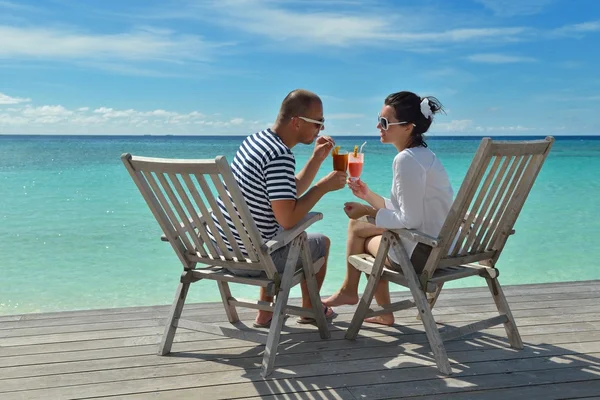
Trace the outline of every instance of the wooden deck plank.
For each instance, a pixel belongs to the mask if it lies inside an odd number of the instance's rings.
[[[71,324],[54,324],[46,326],[36,326],[18,325],[10,329],[0,329],[0,343],[3,338],[32,336],[65,333],[114,330],[118,329],[163,326],[166,318],[140,319],[134,319],[132,315],[129,319],[98,322],[91,320],[84,322],[80,320]],[[600,315],[600,306],[595,299],[586,299],[582,301],[570,302],[571,305],[565,306],[560,303],[554,302],[535,303],[539,308],[531,307],[532,303],[520,303],[523,307],[514,306],[513,313],[516,318],[534,316],[561,316],[565,314],[577,314],[596,313]],[[475,318],[483,318],[496,312],[495,306],[491,305],[482,306],[441,307],[434,309],[434,314],[439,321],[465,321],[471,319],[469,315]],[[222,311],[220,316],[189,315],[185,318],[191,318],[204,322],[225,322],[227,318]],[[397,313],[398,324],[415,324],[411,317],[415,310]],[[251,320],[255,314],[254,310],[237,312],[242,320]],[[339,318],[343,319],[352,315],[352,309],[339,310]]]
[[[123,319],[113,316],[106,322],[103,317],[97,321],[93,317],[69,318],[67,324],[59,324],[52,321],[51,325],[39,326],[35,324],[29,325],[33,321],[15,322],[0,324],[0,341],[3,337],[20,336],[28,336],[38,333],[42,335],[46,333],[77,332],[123,328],[134,327],[160,326],[166,314],[162,315],[154,313],[149,318],[135,319],[135,314],[125,314]],[[569,313],[586,313],[586,307],[597,305],[597,298],[591,298],[533,302],[529,301],[519,302],[514,302],[511,307],[514,312],[537,309],[544,313],[552,313],[552,309],[557,309],[557,315],[563,314],[565,308],[570,308]],[[481,305],[475,304],[459,305],[445,306],[441,304],[434,309],[434,315],[438,317],[455,314],[468,314],[476,312],[495,312],[495,307],[488,301]],[[199,313],[189,313],[184,317],[205,321],[225,322],[227,319],[221,306],[220,313],[213,316]],[[335,308],[340,317],[346,315],[349,319],[353,313],[354,308],[349,306]],[[242,319],[252,319],[255,311],[241,309],[239,313]],[[399,317],[413,315],[413,309],[397,313]],[[2,325],[12,324],[10,328],[1,329]],[[49,329],[44,330],[45,326]]]
[[[262,380],[259,369],[248,370],[242,369],[232,371],[200,373],[180,368],[170,376],[163,376],[163,369],[157,369],[160,375],[115,382],[109,382],[2,393],[3,400],[22,398],[22,393],[26,392],[29,398],[45,398],[60,399],[123,395],[144,392],[175,390],[183,388],[196,388],[198,399],[226,399],[239,397],[305,391],[309,386],[313,389],[346,388],[357,398],[379,399],[423,393],[430,394],[467,391],[475,386],[497,389],[507,387],[527,386],[534,382],[539,384],[565,382],[600,381],[598,374],[586,370],[591,361],[584,359],[570,359],[566,362],[555,362],[552,357],[520,358],[508,360],[489,360],[474,362],[463,361],[470,352],[460,354],[459,364],[453,364],[455,375],[441,378],[430,357],[428,366],[422,359],[416,358],[397,365],[392,357],[385,358],[394,368],[381,369],[383,360],[361,360],[357,362],[324,363],[295,366],[293,371],[275,371],[269,380]],[[599,353],[591,353],[589,359],[598,360]],[[397,384],[408,382],[412,384]]]
[[[134,346],[139,346],[159,343],[160,335],[156,334],[149,336],[138,336],[121,338],[90,340],[21,346],[5,347],[0,348],[0,366],[10,365],[11,361],[16,363],[16,359],[5,359],[9,357],[34,360],[37,356],[47,360],[60,359],[67,351],[75,351],[118,348],[121,352],[123,347]],[[556,333],[565,332],[590,331],[598,330],[598,322],[583,321],[581,322],[554,324],[528,324],[526,319],[522,318],[519,323],[522,334],[534,334],[554,332]],[[231,346],[243,346],[248,343],[242,341],[232,342],[228,339],[196,332],[188,333],[180,332],[175,338],[177,343],[191,343],[198,348],[209,348],[213,349]],[[378,337],[385,336],[396,337],[396,341],[400,335],[408,341],[411,337],[409,333],[420,335],[423,331],[416,318],[411,317],[406,324],[392,327],[376,327],[362,330],[360,337]],[[315,341],[322,342],[312,327],[301,327],[297,326],[286,327],[285,332],[300,332],[293,334],[289,334],[289,340],[309,342]],[[332,341],[341,340],[348,325],[347,322],[335,320],[334,325],[330,326],[332,333],[332,338],[323,342],[330,346]],[[488,332],[500,332],[502,327],[491,328]],[[440,322],[452,322],[440,318]],[[30,353],[33,357],[27,357]]]
[[[464,393],[453,393],[451,397],[454,400],[470,400],[474,398],[485,398],[485,400],[553,400],[576,399],[599,399],[599,381],[586,381],[584,382],[575,382],[548,384],[535,385],[524,387],[488,390],[475,390]],[[403,397],[407,400],[445,400],[449,398],[448,394],[440,394],[436,395]]]
[[[209,362],[224,359],[246,358],[249,368],[259,361],[261,350],[249,347],[245,349],[235,348],[225,349],[213,354],[203,354],[199,352],[188,352],[170,357],[158,357],[154,355],[146,355],[93,360],[22,366],[7,368],[2,374],[0,380],[2,389],[6,391],[7,381],[11,379],[16,380],[23,378],[27,381],[38,382],[35,378],[44,377],[55,384],[53,376],[62,375],[59,379],[64,379],[67,374],[77,374],[81,378],[85,372],[102,373],[100,372],[143,367],[160,367],[173,364],[197,363],[203,361]],[[484,350],[490,355],[499,351],[503,358],[512,357],[529,357],[536,356],[542,353],[547,356],[573,354],[584,352],[597,352],[600,345],[600,335],[592,337],[582,337],[587,342],[569,343],[527,343],[526,351],[521,353],[507,351],[506,344],[488,343],[476,343],[454,342],[448,343],[448,351],[452,359],[453,352],[461,352],[472,351],[480,353]],[[309,346],[301,353],[286,351],[281,353],[280,366],[286,366],[314,362],[332,362],[337,359],[352,360],[367,358],[387,357],[392,353],[387,342],[378,345],[374,343],[372,346],[362,346],[350,345],[324,350]],[[403,345],[403,352],[397,356],[407,356],[414,353],[429,353],[426,348],[418,344]],[[211,363],[213,371],[233,369],[227,365]],[[547,339],[555,338],[558,335],[551,335]],[[570,336],[562,340],[572,340]]]
[[[92,315],[86,312],[68,313],[62,318],[28,319],[27,315],[11,317],[15,320],[0,323],[0,331],[24,327],[35,327],[63,325],[86,323],[96,323],[129,320],[160,319],[166,317],[168,310],[160,305],[153,308],[142,307],[138,310],[129,308],[127,312]],[[563,301],[574,303],[579,299],[583,301],[596,300],[600,296],[593,292],[577,292],[573,293],[566,292],[542,295],[531,295],[507,296],[513,309],[520,309],[520,307],[540,308],[547,307],[553,307],[553,304]],[[441,301],[436,306],[435,311],[443,312],[445,302],[455,307],[465,306],[472,307],[479,305],[486,309],[491,309],[489,298],[489,291],[483,296],[471,298],[463,297],[446,297],[443,293],[440,297]],[[211,307],[198,308],[195,304],[186,305],[183,316],[188,317],[213,315],[221,321],[227,320],[223,315],[223,309],[221,303],[210,303]],[[338,314],[353,313],[354,306],[335,307]],[[408,292],[401,295],[397,293],[392,297],[393,301],[407,298]],[[545,300],[542,305],[541,300]],[[297,301],[291,303],[297,304]]]
[[[593,296],[598,294],[600,287],[600,280],[593,280],[591,281],[579,281],[539,284],[526,284],[522,285],[506,286],[504,290],[507,297],[515,297],[521,295],[532,295],[539,294],[546,295],[561,294],[588,293]],[[56,312],[7,315],[5,318],[19,318],[24,321],[28,320],[45,319],[60,319],[71,316],[91,316],[110,315],[135,312],[141,313],[146,312],[168,312],[170,305],[158,305],[152,306],[113,308],[102,309],[65,311]],[[449,299],[454,298],[463,299],[477,297],[489,297],[489,290],[485,287],[471,287],[463,289],[448,289],[443,291],[440,299]],[[189,309],[208,310],[222,307],[220,303],[215,302],[213,303],[196,303],[185,305]],[[401,297],[406,297],[409,293],[407,290],[392,293],[392,298]],[[206,286],[214,286],[214,283],[208,282]],[[175,288],[177,282],[174,280],[173,287]]]
[[[125,320],[120,323],[92,324],[92,329],[99,325],[107,329],[101,330],[96,329],[88,330],[76,326],[74,331],[66,327],[53,328],[59,331],[67,331],[63,333],[36,334],[28,335],[18,328],[16,333],[10,330],[4,331],[0,337],[0,346],[4,347],[21,346],[35,344],[65,343],[77,341],[88,341],[101,339],[122,338],[140,336],[148,336],[162,334],[163,325],[161,320],[150,320],[149,324],[143,323],[138,326]],[[579,314],[571,312],[566,313],[555,315],[521,317],[516,321],[519,327],[523,326],[586,321],[592,323],[600,321],[600,313],[592,312]],[[460,314],[440,315],[436,317],[438,323],[472,321],[489,314],[472,313],[466,314]],[[299,326],[291,321],[286,326],[286,332],[302,334],[313,331],[313,327]],[[415,318],[409,313],[405,313],[405,318],[397,324],[404,326],[420,326],[421,322]],[[349,321],[339,315],[336,322]],[[207,340],[214,339],[213,335],[205,334]],[[397,327],[392,327],[383,329],[393,330]],[[115,330],[110,328],[116,326]]]
[[[113,364],[111,368],[102,367],[99,363],[93,366],[94,370],[88,371],[78,370],[67,373],[56,373],[54,366],[51,374],[8,379],[5,375],[0,381],[0,393],[14,391],[121,381],[149,378],[175,376],[185,374],[195,374],[212,373],[238,370],[239,374],[260,368],[261,356],[251,349],[246,357],[228,357],[219,355],[211,360],[199,353],[189,354],[184,357],[168,357],[162,359],[174,362],[157,364],[156,357],[146,359],[139,363],[128,366],[117,366]],[[393,354],[388,346],[361,348],[350,345],[342,350],[326,350],[288,354],[284,352],[278,356],[278,368],[311,364],[314,372],[319,374],[356,372],[355,364],[365,364],[360,368],[389,369],[407,363],[433,366],[434,362],[428,354],[428,350],[422,347]],[[585,352],[588,358],[597,359],[600,366],[600,341],[582,344],[578,343],[573,344],[533,346],[519,352],[488,346],[484,352],[481,347],[448,351],[451,363],[459,363],[534,358],[542,356],[568,361],[568,366],[573,366],[572,359],[576,360],[581,352]],[[555,361],[557,368],[562,364]],[[234,363],[232,358],[239,358]]]
[[[163,331],[163,327],[158,320],[152,326],[144,327],[135,327],[100,330],[84,331],[35,335],[20,335],[0,338],[0,346],[5,347],[20,346],[36,344],[64,343],[105,339],[160,335]],[[595,326],[600,326],[600,313],[592,312],[583,314],[576,314],[572,313],[561,315],[522,317],[517,320],[518,327],[537,325],[576,323],[584,321]],[[460,315],[454,319],[450,315],[448,319],[441,316],[437,320],[438,324],[457,322],[466,322],[476,320],[480,315],[474,313],[466,315]],[[310,327],[297,326],[294,322],[286,326],[286,331],[292,334],[306,334],[314,330]],[[409,316],[400,326],[421,327],[421,322]],[[215,337],[210,334],[204,334],[205,340],[211,340]],[[376,328],[390,331],[397,330],[396,326],[389,328]],[[341,329],[347,328],[341,324],[341,318],[335,325],[341,325]]]
[[[436,368],[420,321],[416,320],[414,310],[396,313],[396,327],[364,326],[355,342],[343,338],[355,307],[336,307],[339,316],[331,327],[332,339],[321,341],[315,327],[297,325],[289,318],[272,379],[262,380],[259,368],[263,347],[243,341],[178,330],[171,357],[155,356],[168,306],[142,307],[0,317],[0,399],[124,397],[128,398],[186,399],[257,398],[374,399],[411,396],[436,399],[440,396],[456,398],[500,398],[504,395],[521,399],[526,392],[530,398],[582,398],[597,395],[591,389],[600,385],[600,280],[590,281],[512,286],[504,288],[526,347],[521,351],[510,350],[502,325],[445,344],[455,373],[449,377],[441,376]],[[493,305],[486,287],[444,290],[433,312],[440,325],[462,325],[492,314]],[[220,302],[186,305],[187,316],[205,321],[224,321],[226,317]],[[239,312],[243,320],[252,320],[254,311]],[[408,292],[393,293],[395,299],[407,298]]]

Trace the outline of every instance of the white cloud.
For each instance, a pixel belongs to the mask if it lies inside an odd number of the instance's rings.
[[[595,21],[591,21],[582,23],[567,25],[556,29],[551,33],[556,36],[571,36],[582,37],[585,33],[600,32],[600,20]]]
[[[471,55],[466,57],[466,59],[473,62],[482,63],[496,64],[515,63],[521,63],[534,62],[538,61],[535,58],[522,56],[514,56],[502,54],[494,53],[482,53]]]
[[[86,33],[79,30],[71,29],[43,27],[17,27],[2,25],[0,29],[0,56],[10,58],[44,59],[61,60],[67,59],[84,60],[126,60],[130,61],[153,60],[173,62],[178,61],[200,61],[210,58],[210,51],[212,46],[197,36],[177,34],[167,30],[158,31],[150,29],[140,29],[131,32],[112,34]]]
[[[517,133],[539,131],[539,128],[531,127],[527,127],[520,125],[514,126],[476,126],[474,129],[475,132],[498,133]]]
[[[261,37],[265,37],[279,44],[290,43],[290,47],[278,47],[287,51],[303,50],[307,47],[322,47],[326,46],[343,48],[365,44],[383,46],[387,45],[391,42],[401,42],[405,50],[416,51],[432,51],[446,43],[460,43],[476,41],[494,41],[518,40],[520,36],[528,31],[526,27],[474,28],[442,30],[432,27],[425,29],[421,20],[429,19],[429,15],[422,18],[414,16],[407,20],[402,9],[390,10],[382,9],[376,5],[366,8],[360,2],[345,3],[343,10],[338,5],[327,2],[325,4],[313,2],[311,7],[290,7],[290,2],[277,2],[266,0],[222,0],[203,2],[187,2],[188,7],[178,11],[161,11],[152,17],[199,19],[235,30]]]
[[[431,128],[431,132],[435,133],[438,132],[465,132],[470,130],[473,126],[473,121],[466,119],[464,120],[453,120],[447,123],[443,122],[442,123],[434,122]]]
[[[152,77],[197,77],[200,70],[205,72],[218,56],[222,55],[221,49],[232,44],[210,42],[197,35],[179,33],[169,30],[144,27],[114,33],[92,32],[82,28],[69,27],[8,25],[0,23],[0,58],[22,63],[43,63],[47,66],[51,63],[70,64],[79,68],[103,70],[117,74]]]
[[[442,123],[435,122],[432,126],[430,131],[434,134],[436,133],[445,134],[443,133],[470,134],[476,133],[483,134],[509,134],[516,133],[531,132],[541,130],[538,128],[526,127],[521,125],[507,126],[485,126],[477,124],[472,120],[466,119],[462,120],[453,120],[447,123],[442,122]]]
[[[541,12],[548,6],[555,2],[557,0],[475,0],[480,4],[494,12],[495,15],[503,17],[533,15]]]
[[[325,115],[326,120],[341,120],[354,119],[365,118],[364,114],[354,113],[338,113],[336,114],[329,114]]]
[[[17,104],[31,101],[31,99],[27,98],[12,97],[0,92],[0,105],[15,104]]]
[[[27,134],[175,134],[183,135],[208,134],[229,134],[242,135],[247,134],[252,130],[257,130],[264,127],[262,121],[249,121],[239,117],[225,119],[215,118],[210,118],[198,111],[193,111],[185,113],[161,109],[147,111],[131,109],[117,109],[110,107],[101,107],[93,109],[86,107],[80,107],[69,109],[59,105],[47,105],[35,107],[28,105],[23,107],[0,108],[0,133]]]

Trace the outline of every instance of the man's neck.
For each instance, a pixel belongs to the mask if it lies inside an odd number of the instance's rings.
[[[276,134],[288,148],[292,148],[298,143],[295,136],[294,132],[287,128],[287,127],[276,122],[272,127],[271,130],[276,133]]]

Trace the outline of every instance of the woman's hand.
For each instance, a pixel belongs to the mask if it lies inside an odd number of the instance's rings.
[[[355,202],[348,202],[344,204],[344,211],[350,219],[358,219],[366,215],[370,215],[370,207],[367,206],[361,203]]]
[[[370,192],[370,190],[367,185],[366,183],[359,179],[355,181],[349,180],[348,181],[348,186],[352,191],[353,194],[357,197],[365,201],[367,197]]]

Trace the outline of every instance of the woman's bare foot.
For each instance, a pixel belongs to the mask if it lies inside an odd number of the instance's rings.
[[[268,311],[259,310],[256,317],[255,322],[256,325],[266,325],[271,321],[273,313]]]
[[[344,305],[354,305],[358,303],[358,294],[349,294],[342,291],[338,291],[338,292],[331,296],[327,299],[323,301],[323,304],[327,306],[332,307]]]
[[[388,326],[392,326],[394,323],[394,318],[393,314],[383,314],[385,315],[375,316],[376,317],[365,318],[364,321],[370,323],[383,325]]]

